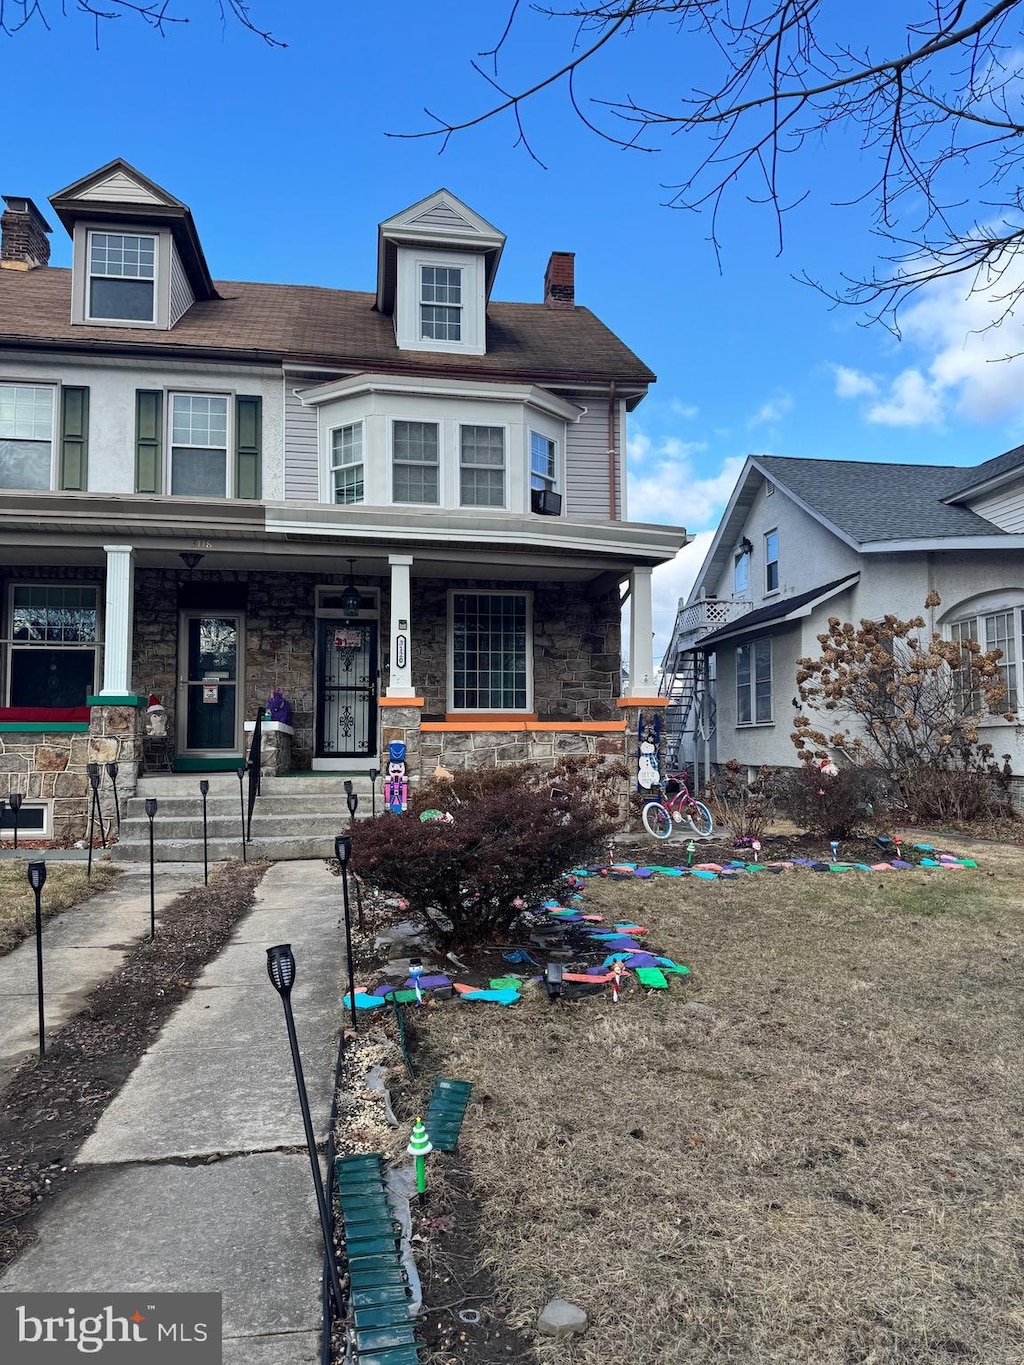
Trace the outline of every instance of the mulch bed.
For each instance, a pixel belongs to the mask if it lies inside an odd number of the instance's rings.
[[[181,894],[161,915],[155,940],[135,944],[116,973],[91,992],[83,1008],[47,1045],[47,1057],[24,1062],[0,1094],[0,1270],[7,1265],[33,1240],[32,1217],[48,1197],[75,1177],[73,1158],[162,1026],[190,991],[196,974],[224,947],[237,923],[253,905],[255,891],[269,864],[230,864],[214,868],[208,886],[199,886]]]

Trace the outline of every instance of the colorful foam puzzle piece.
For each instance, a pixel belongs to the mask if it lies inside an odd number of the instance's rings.
[[[661,968],[639,968],[636,972],[637,979],[641,986],[650,989],[667,989],[668,981]]]
[[[703,879],[718,879],[719,874],[702,868],[695,868],[691,870],[693,876]]]
[[[354,1006],[358,1009],[372,1009],[385,1006],[388,1001],[383,997],[356,990]],[[343,1006],[347,1009],[351,1007],[350,995],[346,992],[343,998]]]
[[[494,1003],[505,1006],[513,1004],[521,998],[518,989],[513,988],[495,989],[481,989],[461,986],[456,982],[455,989],[461,999],[481,1003]]]

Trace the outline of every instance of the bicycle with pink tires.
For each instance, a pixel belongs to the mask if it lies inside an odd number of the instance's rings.
[[[683,824],[684,819],[697,835],[707,838],[713,831],[713,820],[708,807],[690,793],[684,773],[672,773],[667,775],[663,787],[666,794],[660,799],[651,799],[645,804],[642,814],[643,823],[649,834],[658,839],[668,839],[675,826]],[[671,795],[667,794],[669,786],[675,786],[676,790]]]

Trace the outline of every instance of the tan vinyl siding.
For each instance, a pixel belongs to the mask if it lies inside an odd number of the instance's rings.
[[[306,376],[286,374],[284,379],[285,391],[285,498],[290,501],[320,501],[318,433],[318,408],[311,406],[304,406],[294,392],[324,381],[326,377],[322,374]]]
[[[583,520],[606,520],[610,518],[608,464],[608,400],[593,395],[579,396],[563,394],[570,401],[588,409],[578,422],[568,424],[566,445],[565,510],[567,517]],[[617,499],[620,492],[617,479]]]
[[[123,172],[119,171],[81,193],[78,197],[82,200],[94,200],[103,202],[161,204],[161,198]]]
[[[444,231],[456,230],[476,235],[474,229],[461,216],[445,205],[438,205],[419,216],[414,220],[416,225]]]
[[[189,283],[175,247],[172,243],[171,250],[170,313],[170,323],[171,327],[185,314],[195,301],[195,297]]]
[[[969,504],[972,511],[1006,532],[1015,533],[1024,532],[1024,481],[1004,488]]]

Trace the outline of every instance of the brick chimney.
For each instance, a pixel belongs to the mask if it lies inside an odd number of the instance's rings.
[[[546,269],[544,281],[544,304],[549,308],[566,309],[574,307],[574,253],[566,252],[552,252]]]
[[[31,199],[23,197],[4,195],[3,200],[7,207],[0,218],[0,268],[28,271],[48,264],[50,253],[50,244],[47,239],[51,229]]]

